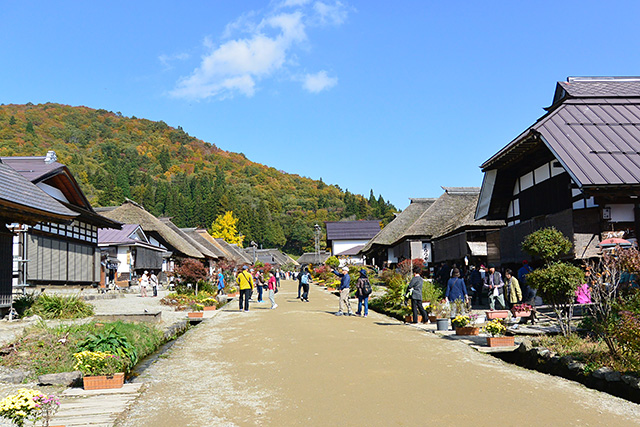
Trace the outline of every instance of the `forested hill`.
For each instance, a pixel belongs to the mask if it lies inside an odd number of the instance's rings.
[[[244,155],[221,150],[214,145],[190,136],[179,127],[175,129],[165,123],[130,117],[104,110],[47,103],[48,104],[0,105],[0,156],[44,156],[48,150],[55,150],[59,161],[69,167],[93,206],[119,205],[126,197],[135,200],[156,216],[170,216],[179,227],[208,227],[218,214],[231,210],[239,220],[239,231],[245,235],[245,243],[253,240],[266,247],[280,247],[292,254],[313,249],[313,225],[345,218],[364,219],[381,219],[385,224],[391,220],[396,209],[381,196],[374,197],[373,190],[368,198],[342,190],[337,186],[287,173],[248,160]]]

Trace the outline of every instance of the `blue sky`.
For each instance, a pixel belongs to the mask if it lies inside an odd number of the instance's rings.
[[[117,1],[103,2],[71,1],[6,1],[0,9],[0,103],[52,102],[101,108],[131,116],[163,121],[226,150],[244,153],[249,159],[289,172],[308,176],[368,196],[370,188],[403,210],[411,197],[438,197],[442,186],[481,186],[482,175],[478,166],[536,120],[551,101],[556,82],[570,76],[605,75],[640,75],[640,40],[637,29],[640,1],[399,1],[269,0],[265,1]]]

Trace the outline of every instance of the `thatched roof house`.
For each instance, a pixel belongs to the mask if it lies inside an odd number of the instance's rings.
[[[361,249],[360,253],[364,254],[370,263],[380,265],[388,259],[387,254],[388,250],[398,239],[402,237],[406,230],[414,224],[417,220],[436,200],[435,198],[411,198],[409,206],[403,211],[397,214],[395,218],[381,230]]]
[[[140,205],[132,201],[127,199],[121,206],[117,207],[97,208],[97,211],[107,217],[120,222],[132,224],[139,224],[153,243],[159,243],[177,256],[204,259],[205,257],[200,251],[176,232],[160,220],[148,212]]]
[[[400,215],[379,233],[379,235],[362,250],[371,254],[375,245],[386,250],[386,254],[378,252],[378,256],[387,256],[379,259],[377,263],[385,261],[390,264],[396,263],[404,259],[424,258],[427,262],[460,261],[466,257],[487,257],[486,231],[494,231],[505,225],[503,221],[474,220],[474,215],[480,191],[480,187],[443,187],[444,193],[437,199],[412,199],[412,203],[403,213],[412,210],[406,215]],[[387,232],[384,240],[378,237],[390,226],[394,228]],[[381,244],[382,240],[389,243]]]

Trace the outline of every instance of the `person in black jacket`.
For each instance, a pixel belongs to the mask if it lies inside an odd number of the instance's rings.
[[[359,271],[360,275],[356,283],[356,295],[358,299],[358,308],[355,314],[359,316],[362,314],[362,307],[364,304],[364,317],[368,317],[368,299],[371,292],[371,288],[367,274],[365,269],[362,269]]]
[[[423,280],[420,275],[421,271],[421,267],[414,267],[413,270],[414,276],[407,287],[407,291],[411,291],[411,296],[410,294],[413,316],[412,323],[418,323],[418,310],[422,317],[422,323],[428,323],[428,316],[422,304],[422,296]]]

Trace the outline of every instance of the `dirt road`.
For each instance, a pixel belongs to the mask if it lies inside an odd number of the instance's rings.
[[[278,308],[270,311],[269,303],[253,304],[249,313],[239,313],[236,300],[211,319],[185,334],[167,355],[154,364],[139,380],[147,382],[147,389],[121,426],[251,426],[255,425],[354,426],[507,426],[511,425],[562,426],[619,426],[640,425],[640,405],[630,403],[565,380],[511,366],[489,356],[478,353],[461,343],[444,340],[376,313],[370,313],[369,318],[333,316],[339,303],[336,297],[312,286],[309,304],[296,299],[296,284],[286,281],[277,296]]]

